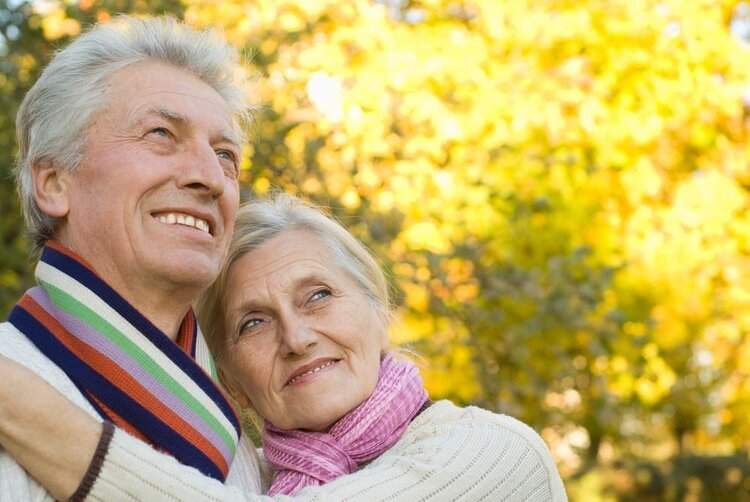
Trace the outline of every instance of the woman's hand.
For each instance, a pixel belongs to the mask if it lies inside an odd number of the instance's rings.
[[[0,446],[6,451],[58,500],[67,500],[76,490],[87,470],[95,451],[103,426],[84,411],[69,401],[39,376],[23,366],[0,355]]]

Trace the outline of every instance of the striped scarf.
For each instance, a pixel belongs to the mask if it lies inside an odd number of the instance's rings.
[[[427,395],[417,368],[410,362],[395,359],[390,355],[386,355],[381,362],[379,378],[373,393],[363,402],[337,421],[328,432],[316,432],[300,430],[281,430],[266,422],[262,439],[264,455],[276,471],[268,495],[294,495],[307,486],[315,486],[327,483],[341,476],[354,472],[360,465],[381,455],[399,440],[414,417],[420,412],[427,401]]]
[[[28,290],[11,312],[9,321],[55,364],[62,369],[102,417],[174,457],[182,463],[196,468],[206,475],[225,481],[239,439],[240,428],[237,416],[209,375],[216,374],[207,348],[191,310],[182,322],[176,342],[171,340],[109,286],[80,258],[57,242],[49,241],[34,272],[39,286]]]

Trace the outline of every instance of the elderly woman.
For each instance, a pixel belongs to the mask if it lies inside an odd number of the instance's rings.
[[[240,209],[226,265],[200,306],[200,314],[225,387],[240,405],[253,408],[265,421],[262,433],[263,455],[273,471],[268,497],[242,493],[183,465],[106,422],[102,425],[64,400],[45,384],[11,362],[0,360],[0,441],[55,497],[65,499],[83,484],[90,500],[186,500],[197,501],[262,500],[475,500],[566,501],[565,491],[550,454],[538,434],[517,420],[474,407],[461,408],[448,401],[430,402],[415,365],[388,351],[389,299],[384,274],[364,246],[342,227],[315,208],[283,194],[267,201],[252,202]],[[57,410],[54,415],[39,414],[39,410]]]

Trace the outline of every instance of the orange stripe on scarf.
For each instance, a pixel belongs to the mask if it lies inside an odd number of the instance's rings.
[[[217,448],[201,434],[172,410],[164,405],[128,373],[105,356],[80,340],[73,336],[29,296],[25,296],[17,303],[42,323],[51,332],[72,352],[99,374],[110,373],[112,377],[110,382],[145,408],[157,413],[165,423],[185,437],[193,444],[200,449],[225,472],[228,472],[228,466],[223,456]]]

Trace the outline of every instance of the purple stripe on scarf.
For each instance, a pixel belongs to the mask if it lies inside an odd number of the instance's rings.
[[[417,368],[408,361],[394,359],[391,355],[386,355],[381,362],[379,379],[373,393],[363,402],[336,422],[327,433],[296,430],[281,430],[266,422],[263,437],[264,455],[277,471],[268,494],[273,495],[278,494],[293,495],[305,487],[323,484],[355,470],[359,464],[380,456],[399,440],[412,420],[427,400],[427,395]]]
[[[230,460],[233,456],[233,452],[229,451],[224,441],[197,414],[165,387],[126,353],[104,335],[99,333],[88,325],[58,308],[41,287],[34,287],[27,292],[37,303],[54,317],[73,335],[121,367],[161,402],[187,422],[219,449],[224,457]]]

